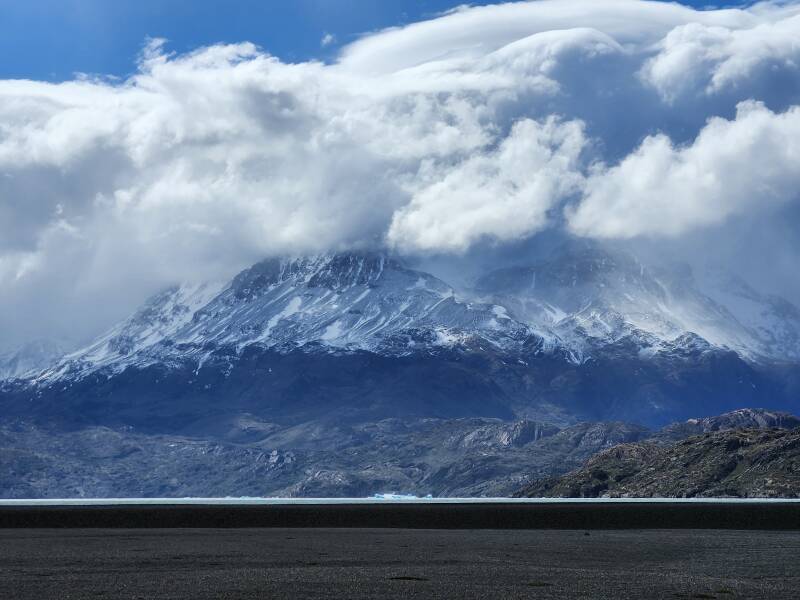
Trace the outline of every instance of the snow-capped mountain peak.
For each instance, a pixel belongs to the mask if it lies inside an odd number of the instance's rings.
[[[578,364],[602,355],[684,360],[710,352],[731,350],[750,362],[799,360],[800,311],[788,302],[760,294],[742,282],[714,286],[701,290],[688,268],[651,269],[627,253],[607,250],[591,242],[564,246],[542,261],[486,273],[469,296],[461,297],[447,284],[431,274],[409,268],[400,259],[378,252],[354,252],[287,259],[269,258],[243,271],[228,282],[178,285],[152,297],[141,309],[88,346],[69,355],[39,376],[40,382],[83,375],[103,369],[119,372],[133,365],[204,363],[221,350],[236,355],[253,346],[284,353],[293,351],[336,352],[368,351],[392,357],[451,348],[479,350],[491,349],[525,362],[533,355],[546,353]]]
[[[800,311],[787,301],[759,294],[739,279],[735,285],[703,277],[704,287],[699,287],[688,265],[651,269],[626,252],[608,250],[589,241],[564,245],[546,259],[527,265],[492,271],[477,282],[476,291],[481,299],[506,306],[513,317],[539,330],[548,330],[577,354],[587,356],[611,345],[633,342],[645,356],[661,352],[673,353],[676,348],[700,350],[716,348],[733,351],[745,358],[755,361],[797,360],[800,356]]]
[[[365,350],[395,355],[444,347],[473,344],[501,348],[525,345],[546,352],[554,343],[540,338],[528,327],[510,318],[503,307],[469,302],[458,298],[453,289],[433,275],[407,268],[401,261],[380,253],[362,252],[287,259],[267,259],[240,273],[228,283],[177,286],[151,298],[137,313],[82,350],[74,353],[42,375],[42,380],[85,374],[104,368],[120,371],[129,366],[190,360],[200,363],[223,346],[238,352],[253,345],[285,351],[300,348],[321,348],[333,351]]]

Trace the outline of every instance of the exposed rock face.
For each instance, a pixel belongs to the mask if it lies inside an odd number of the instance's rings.
[[[557,478],[536,482],[518,495],[536,497],[738,497],[800,498],[800,428],[790,429],[716,429],[670,444],[660,443],[656,440],[615,446],[592,457],[579,469]]]

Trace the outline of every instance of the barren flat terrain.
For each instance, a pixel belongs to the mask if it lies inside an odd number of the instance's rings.
[[[110,598],[129,599],[418,598],[796,598],[800,583],[800,532],[716,530],[477,530],[266,528],[262,529],[12,529],[0,530],[0,598],[23,600]]]

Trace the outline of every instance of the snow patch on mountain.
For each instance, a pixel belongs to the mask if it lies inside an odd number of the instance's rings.
[[[203,283],[176,286],[154,296],[139,310],[131,317],[114,327],[87,346],[67,355],[54,367],[44,372],[46,378],[54,378],[69,373],[89,371],[119,363],[125,363],[127,358],[134,357],[143,350],[178,334],[191,320],[197,310],[208,303],[224,285],[220,283]]]

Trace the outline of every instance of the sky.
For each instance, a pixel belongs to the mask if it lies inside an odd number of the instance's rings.
[[[367,33],[420,21],[468,3],[453,0],[118,0],[0,0],[0,78],[21,78],[54,81],[68,80],[78,73],[127,76],[136,71],[136,57],[146,37],[168,39],[171,51],[184,52],[214,44],[250,41],[284,61],[335,60],[337,50]],[[688,5],[703,7],[709,2],[683,2]]]
[[[653,255],[715,262],[797,302],[800,298],[797,268],[800,252],[800,5],[795,0],[697,10],[687,5],[635,0],[560,0],[469,6],[443,2],[300,1],[296,2],[0,2],[0,327],[5,345],[45,336],[87,338],[128,313],[148,295],[177,281],[223,278],[264,257],[372,247],[427,260],[517,253],[537,240],[569,236],[625,245]]]

